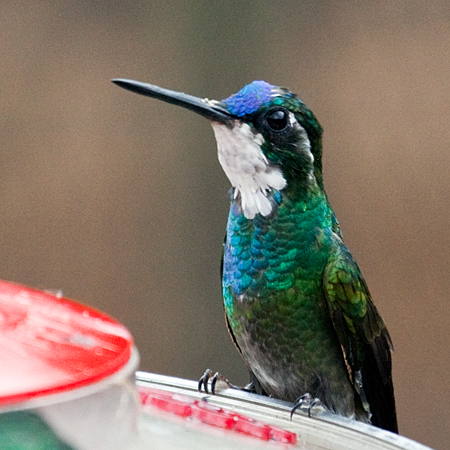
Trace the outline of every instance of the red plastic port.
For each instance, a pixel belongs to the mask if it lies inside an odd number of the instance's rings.
[[[175,394],[165,391],[139,386],[138,389],[143,405],[155,407],[163,411],[185,418],[191,418],[210,426],[218,427],[250,436],[267,441],[272,440],[282,443],[294,445],[297,441],[297,437],[295,433],[276,427],[240,414],[209,404],[206,400],[199,401],[179,394]]]

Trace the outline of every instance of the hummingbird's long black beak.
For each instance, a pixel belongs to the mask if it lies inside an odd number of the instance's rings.
[[[220,102],[213,100],[203,99],[183,93],[166,89],[153,85],[137,81],[125,79],[113,79],[110,81],[123,88],[139,94],[151,97],[170,103],[181,106],[197,113],[212,121],[221,122],[226,122],[234,118]]]

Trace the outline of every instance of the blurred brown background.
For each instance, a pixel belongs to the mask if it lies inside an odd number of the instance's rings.
[[[211,98],[225,98],[255,78],[290,87],[312,108],[325,128],[324,157],[326,187],[341,224],[347,244],[358,261],[395,344],[394,375],[401,433],[437,449],[447,449],[450,432],[449,344],[450,332],[450,230],[450,7],[448,1],[286,1],[282,2],[154,1],[31,0],[22,2],[3,0],[0,5],[0,278],[40,288],[63,290],[65,295],[106,311],[126,324],[134,335],[142,357],[142,370],[195,379],[208,367],[220,371],[237,383],[246,383],[245,369],[227,334],[223,320],[219,274],[219,261],[228,208],[228,183],[217,161],[213,134],[207,121],[185,110],[126,92],[108,81],[113,77],[132,78]]]

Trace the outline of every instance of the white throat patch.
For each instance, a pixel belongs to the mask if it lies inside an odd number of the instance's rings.
[[[248,124],[238,122],[231,128],[216,122],[211,122],[214,131],[218,147],[218,155],[220,164],[235,190],[234,197],[240,195],[242,209],[246,218],[253,219],[258,212],[265,217],[272,212],[273,204],[267,195],[272,189],[281,190],[286,186],[286,181],[280,169],[270,164],[260,147],[265,140],[261,134],[254,134]]]

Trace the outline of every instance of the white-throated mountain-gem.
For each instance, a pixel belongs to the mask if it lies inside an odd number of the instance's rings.
[[[322,171],[322,128],[312,112],[297,96],[288,90],[260,81],[253,82],[225,100],[211,101],[132,80],[114,79],[114,83],[131,91],[185,107],[209,119],[217,140],[219,160],[232,185],[230,210],[227,225],[222,264],[222,288],[228,329],[250,372],[251,382],[246,388],[257,393],[293,402],[307,394],[317,399],[332,412],[357,419],[391,431],[398,432],[391,369],[391,341],[387,330],[371,299],[367,286],[355,261],[344,244],[339,226],[324,189]],[[199,382],[207,391],[210,371]]]

